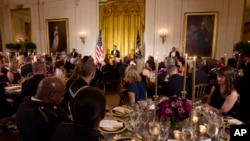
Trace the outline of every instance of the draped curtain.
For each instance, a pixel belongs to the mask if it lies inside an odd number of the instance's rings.
[[[104,52],[106,55],[110,54],[113,48],[113,45],[117,45],[117,49],[120,50],[121,57],[127,55],[131,57],[135,57],[134,56],[136,45],[137,35],[139,31],[140,37],[141,44],[144,31],[145,7],[145,0],[108,0],[110,1],[100,3],[99,16],[99,22],[100,30],[102,30],[102,36]]]

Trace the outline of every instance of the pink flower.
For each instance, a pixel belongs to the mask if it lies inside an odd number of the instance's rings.
[[[185,112],[184,108],[182,107],[178,108],[179,115],[180,114],[184,114]]]
[[[183,106],[183,102],[180,100],[179,99],[176,103],[177,108],[178,107],[182,107]]]

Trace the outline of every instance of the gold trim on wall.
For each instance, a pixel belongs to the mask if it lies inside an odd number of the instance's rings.
[[[68,23],[68,19],[66,18],[62,18],[60,19],[46,19],[46,30],[47,44],[47,48],[49,55],[61,54],[65,54],[69,53],[69,36],[68,27],[69,27]],[[56,44],[57,42],[57,46],[52,44]],[[57,30],[59,31],[56,31]]]
[[[183,52],[183,57],[187,52],[188,56],[200,56],[205,59],[208,58],[214,58],[215,54],[216,45],[217,33],[218,16],[218,12],[197,12],[195,13],[187,12],[185,13],[184,22],[184,31]],[[203,31],[202,24],[205,26]]]
[[[110,1],[100,3],[99,14],[99,27],[101,31],[102,29],[102,34],[104,53],[106,54],[110,54],[113,49],[113,45],[117,45],[117,49],[120,50],[121,57],[127,55],[131,56],[129,57],[134,57],[136,42],[138,32],[139,30],[141,44],[144,31],[145,19],[145,0],[108,0]]]

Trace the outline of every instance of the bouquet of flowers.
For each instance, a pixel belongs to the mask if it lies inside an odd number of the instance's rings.
[[[156,113],[159,118],[163,118],[170,117],[171,122],[178,122],[190,117],[191,111],[191,101],[186,99],[182,99],[182,98],[175,96],[171,96],[173,97],[167,97],[160,101],[157,107],[157,109]]]

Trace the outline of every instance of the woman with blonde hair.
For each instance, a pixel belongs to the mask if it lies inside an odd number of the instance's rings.
[[[13,61],[9,63],[9,72],[7,74],[8,79],[11,85],[12,84],[18,84],[23,81],[23,79],[20,73],[20,71],[18,71],[19,67],[18,61]]]
[[[126,68],[125,73],[124,81],[127,83],[128,83],[128,90],[129,102],[131,103],[135,103],[142,99],[145,99],[146,97],[146,88],[145,84],[141,81],[141,75],[140,77],[138,70],[137,72],[137,67],[133,65],[131,65]]]

